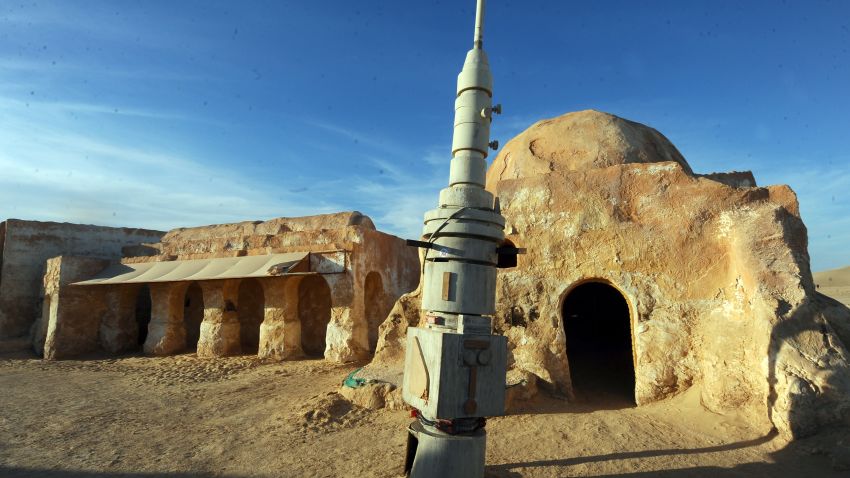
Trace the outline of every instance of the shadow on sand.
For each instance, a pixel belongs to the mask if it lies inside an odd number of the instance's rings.
[[[836,437],[828,433],[815,442],[808,440],[802,440],[790,443],[782,449],[770,454],[771,462],[747,463],[728,468],[719,466],[701,466],[672,469],[605,474],[598,471],[578,470],[558,470],[558,476],[576,476],[619,477],[651,477],[673,478],[696,477],[777,477],[781,478],[802,477],[850,477],[850,471],[833,469],[829,459],[822,450],[824,445],[828,448],[828,442],[833,441]],[[722,445],[690,449],[669,449],[630,451],[601,455],[501,464],[486,467],[486,476],[492,478],[520,477],[535,468],[560,468],[592,463],[615,462],[623,460],[641,459],[723,452],[763,445],[777,438],[776,431],[759,438]]]
[[[601,455],[549,460],[542,460],[523,463],[513,463],[496,466],[492,469],[509,469],[517,467],[571,466],[586,463],[666,456],[721,452],[761,445],[770,441],[776,436],[775,432],[763,437],[724,445],[691,449],[670,449],[624,452]]]

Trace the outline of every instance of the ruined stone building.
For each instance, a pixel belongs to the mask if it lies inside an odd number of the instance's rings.
[[[163,236],[163,232],[140,229],[102,227],[64,223],[29,221],[10,219],[0,223],[0,348],[5,344],[15,345],[28,342],[31,328],[41,314],[42,295],[40,291],[46,259],[60,255],[69,255],[108,260],[116,260],[121,258],[123,250],[130,252],[135,245],[144,242],[156,242]]]
[[[124,255],[119,244],[107,254],[76,255],[83,249],[59,248],[28,259],[28,267],[41,276],[43,301],[35,301],[40,287],[27,283],[31,308],[40,302],[40,313],[31,328],[31,342],[37,352],[50,359],[65,358],[98,351],[117,353],[140,351],[152,355],[165,355],[194,350],[202,357],[250,354],[279,359],[314,356],[342,362],[362,358],[373,352],[377,341],[377,330],[396,298],[415,287],[420,273],[416,253],[399,238],[377,231],[368,217],[352,212],[181,229],[124,238]],[[18,240],[7,228],[6,252]],[[28,333],[30,327],[20,326],[14,333]]]
[[[670,142],[654,129],[601,112],[584,111],[538,122],[509,142],[488,170],[487,188],[497,196],[506,222],[506,238],[514,245],[527,249],[515,268],[498,271],[496,329],[508,337],[514,381],[524,377],[527,389],[536,383],[571,399],[642,404],[664,399],[698,386],[703,404],[713,411],[741,413],[755,426],[796,436],[808,434],[825,424],[850,423],[850,370],[846,345],[850,344],[850,310],[827,303],[816,293],[809,265],[806,228],[801,220],[796,195],[787,185],[758,187],[751,172],[698,175]],[[400,367],[406,326],[418,323],[418,291],[401,298],[382,327],[378,353],[364,374],[392,377],[386,370]]]

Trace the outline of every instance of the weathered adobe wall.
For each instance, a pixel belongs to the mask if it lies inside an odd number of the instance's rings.
[[[376,306],[383,317],[401,294],[415,287],[419,273],[415,253],[399,238],[376,231],[370,219],[356,212],[301,218],[284,218],[261,222],[249,222],[174,230],[165,235],[162,243],[148,245],[157,255],[128,258],[123,262],[139,262],[265,254],[287,252],[320,252],[343,250],[346,270],[342,273],[321,275],[330,290],[330,322],[327,327],[325,358],[341,362],[365,358],[370,354],[369,336],[377,334],[378,321],[370,328],[366,313]],[[299,315],[310,308],[299,297],[304,294],[301,276],[261,279],[265,302],[265,318],[260,327],[259,356],[285,359],[304,355],[300,339],[302,332]],[[199,356],[219,356],[239,353],[239,324],[234,310],[225,310],[225,303],[238,310],[238,280],[202,282],[205,309],[198,349]],[[182,297],[188,284],[154,284],[151,289],[154,309],[144,350],[149,354],[166,355],[185,349],[186,339],[182,331]],[[105,314],[101,323],[101,343],[107,351],[120,351],[132,348],[137,336],[131,316],[138,286],[85,287],[93,295],[100,295],[116,311]],[[367,304],[364,292],[365,280],[371,271],[381,276],[381,291]]]
[[[733,171],[731,172],[721,172],[705,174],[697,174],[696,177],[703,177],[726,185],[735,188],[743,188],[756,187],[757,185],[754,177],[751,171]]]
[[[331,319],[327,329],[325,359],[343,362],[367,358],[374,349],[369,339],[377,341],[377,330],[382,320],[369,323],[368,315],[373,312],[384,318],[394,302],[404,293],[416,287],[419,276],[419,270],[416,252],[407,247],[402,239],[361,226],[347,226],[341,230],[326,230],[315,233],[311,236],[304,233],[294,233],[296,237],[286,237],[293,233],[286,234],[282,239],[286,246],[279,249],[273,247],[272,252],[305,250],[305,245],[315,245],[321,241],[336,245],[348,251],[346,272],[342,274],[328,274],[322,276],[331,289],[332,303]],[[366,278],[370,272],[379,273],[381,280],[381,292],[373,303],[366,303]],[[378,312],[370,311],[370,307],[377,307]]]
[[[109,307],[102,294],[92,294],[82,288],[69,285],[74,282],[86,278],[100,271],[109,264],[109,260],[83,257],[60,256],[46,260],[42,291],[44,295],[41,314],[34,324],[32,330],[32,342],[34,350],[46,359],[61,359],[99,350],[100,346],[99,335],[100,319],[106,312]]]
[[[417,248],[417,257],[419,268],[419,275],[416,288],[400,296],[393,305],[384,321],[379,327],[376,351],[373,359],[367,368],[387,370],[390,376],[397,375],[397,384],[401,385],[401,369],[404,365],[406,342],[406,328],[424,325],[421,309],[421,298],[424,273],[422,266],[424,258],[425,249]],[[389,381],[389,376],[380,378]],[[384,375],[380,372],[375,373],[379,375]]]
[[[292,252],[352,251],[359,228],[374,230],[371,220],[358,212],[339,213],[295,218],[279,218],[266,221],[247,221],[238,223],[174,229],[163,236],[161,243],[149,245],[156,251],[155,255],[125,258],[122,262],[130,263],[226,257]],[[282,359],[304,356],[300,341],[301,329],[299,318],[299,277],[263,280],[268,320],[262,324],[259,355]],[[361,358],[365,352],[353,343],[353,324],[360,321],[350,311],[355,308],[352,273],[350,267],[345,273],[322,276],[331,291],[333,307],[328,331],[326,357],[332,360],[343,361]],[[239,353],[238,344],[239,327],[234,315],[214,304],[227,301],[235,305],[237,281],[229,281],[229,285],[204,288],[206,310],[199,343],[199,355],[218,356]],[[152,329],[144,348],[148,354],[165,355],[184,349],[185,338],[180,333],[178,321],[173,317],[180,314],[179,306],[164,306],[152,321]],[[185,284],[161,284],[151,292],[162,301],[176,303],[185,290]]]
[[[357,211],[312,216],[291,218],[279,218],[266,221],[248,221],[239,223],[175,229],[164,235],[160,244],[152,244],[151,247],[159,251],[158,255],[128,258],[124,262],[145,262],[167,260],[179,260],[248,255],[258,255],[285,252],[315,252],[348,249],[351,243],[347,239],[346,231],[350,226],[370,230],[376,229],[370,219]]]
[[[702,403],[719,412],[743,408],[754,422],[769,427],[769,414],[777,426],[784,415],[801,412],[801,400],[815,413],[814,398],[839,399],[847,390],[847,353],[829,323],[819,314],[808,267],[804,226],[796,214],[796,202],[785,206],[782,201],[793,194],[784,186],[742,191],[703,179],[690,178],[674,162],[661,165],[627,165],[573,174],[553,173],[545,177],[503,182],[498,187],[510,241],[529,249],[516,269],[499,271],[497,327],[509,338],[517,368],[529,371],[567,393],[570,389],[561,303],[568,289],[588,279],[603,279],[622,291],[631,307],[636,371],[635,401],[642,404],[672,396],[698,382],[702,389]],[[660,184],[670,186],[654,196],[654,205],[641,200]],[[834,408],[824,410],[823,420],[804,420],[799,423],[829,422]]]
[[[355,328],[354,341],[358,348],[364,348],[370,353],[375,351],[378,340],[379,327],[386,318],[398,298],[416,288],[419,283],[420,271],[417,249],[406,245],[403,239],[377,231],[358,228],[357,233],[360,237],[356,238],[351,261],[352,277],[354,284],[355,304],[364,306],[362,311],[354,310],[355,314],[365,319]],[[374,272],[380,276],[380,289],[369,297],[367,282],[368,275]]]
[[[122,247],[139,243],[157,241],[165,233],[142,229],[116,228],[63,223],[28,221],[10,219],[5,222],[5,231],[0,273],[0,339],[24,336],[28,334],[31,326],[39,316],[41,306],[40,293],[45,261],[49,258],[61,255],[85,256],[98,258],[117,259],[121,257]]]
[[[276,218],[265,221],[246,221],[235,223],[173,229],[163,236],[162,240],[163,244],[177,244],[212,238],[230,240],[237,240],[250,236],[278,235],[291,232],[310,232],[314,231],[342,229],[348,226],[359,226],[374,230],[375,228],[370,218],[356,211],[334,213],[299,217],[286,217]],[[164,253],[173,253],[166,248]]]
[[[508,144],[489,170],[488,184],[500,198],[508,239],[528,250],[516,269],[499,271],[497,325],[508,337],[516,368],[530,372],[568,394],[571,390],[561,308],[566,292],[585,280],[604,280],[619,289],[630,304],[636,375],[635,397],[638,404],[664,399],[698,384],[704,406],[719,412],[743,411],[750,422],[767,430],[774,426],[787,436],[804,436],[824,424],[850,419],[850,372],[847,349],[832,324],[850,322],[850,313],[826,307],[815,293],[809,266],[806,229],[800,217],[797,198],[788,186],[752,187],[746,172],[697,178],[666,140],[659,140],[654,129],[636,133],[636,124],[597,112],[578,112],[537,124]],[[669,157],[675,161],[654,162]]]

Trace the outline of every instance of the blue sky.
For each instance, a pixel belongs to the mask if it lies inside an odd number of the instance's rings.
[[[165,229],[175,227],[356,209],[370,215],[380,228],[406,237],[418,237],[423,211],[432,208],[448,177],[455,79],[472,38],[473,0],[413,1],[348,1],[283,2],[50,1],[0,2],[0,216]],[[785,2],[489,1],[485,44],[495,76],[495,100],[505,106],[492,135],[503,143],[539,119],[592,107],[653,126],[672,140],[697,172],[752,170],[759,184],[789,183],[798,194],[809,235],[813,270],[850,265],[850,2],[789,1]]]

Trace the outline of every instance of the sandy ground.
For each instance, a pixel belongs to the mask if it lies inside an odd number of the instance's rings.
[[[846,267],[813,273],[813,278],[818,287],[818,292],[822,293],[835,299],[850,307],[850,266]]]
[[[189,354],[166,358],[124,357],[46,363],[29,355],[0,355],[0,476],[93,477],[197,477],[400,476],[409,418],[405,412],[366,410],[350,406],[334,392],[342,379],[355,365],[340,366],[313,360],[269,364],[248,356],[204,361]],[[646,407],[606,410],[543,397],[534,407],[536,411],[491,419],[488,425],[487,475],[495,477],[625,476],[706,477],[790,476],[822,477],[850,475],[833,469],[830,456],[831,444],[846,436],[834,431],[788,445],[774,436],[758,436],[734,418],[715,415],[703,410],[695,392],[676,399]]]
[[[850,266],[846,266],[840,268],[832,269],[813,273],[813,278],[816,284],[822,287],[827,287],[850,286]]]
[[[850,286],[845,287],[820,287],[817,291],[835,299],[847,306],[850,307]]]

